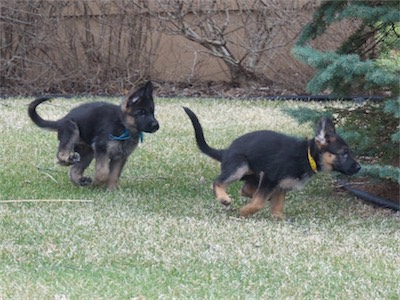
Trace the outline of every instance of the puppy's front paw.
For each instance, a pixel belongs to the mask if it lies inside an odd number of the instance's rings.
[[[58,163],[62,166],[69,166],[74,164],[80,161],[80,154],[76,152],[71,153],[63,152],[65,151],[61,151],[57,153]]]
[[[73,152],[73,154],[72,152],[68,158],[68,162],[71,164],[74,164],[80,161],[80,154],[76,152]]]
[[[82,186],[87,186],[91,184],[92,183],[92,179],[89,177],[81,177],[79,180],[79,185]]]
[[[222,204],[226,206],[229,206],[230,205],[232,201],[231,198],[227,197],[223,197],[216,199]]]

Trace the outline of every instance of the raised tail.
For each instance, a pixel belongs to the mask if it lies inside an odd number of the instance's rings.
[[[51,99],[52,98],[44,97],[43,98],[39,98],[30,103],[28,110],[28,114],[32,121],[38,126],[42,128],[48,128],[46,129],[56,130],[57,128],[57,121],[51,121],[42,119],[38,114],[36,110],[36,107],[40,104]]]
[[[199,148],[203,153],[220,162],[222,161],[223,155],[225,151],[216,149],[210,147],[205,140],[203,130],[201,125],[195,113],[188,108],[187,107],[183,107],[186,113],[189,117],[191,121],[194,128],[195,136],[197,144]]]

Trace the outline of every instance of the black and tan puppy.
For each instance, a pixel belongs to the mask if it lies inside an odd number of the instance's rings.
[[[29,105],[28,113],[33,122],[39,127],[57,131],[59,143],[57,157],[60,164],[66,166],[71,165],[69,176],[74,184],[82,186],[92,184],[92,178],[83,176],[85,170],[95,158],[95,174],[93,185],[105,185],[109,191],[116,188],[123,168],[129,156],[137,146],[143,132],[153,133],[159,129],[159,124],[154,116],[153,86],[150,81],[143,86],[128,95],[119,106],[104,102],[96,102],[83,104],[73,109],[62,119],[55,121],[43,120],[36,111],[37,106],[51,98],[38,98]]]
[[[264,208],[267,201],[271,201],[271,213],[276,217],[282,217],[285,196],[286,192],[302,188],[311,176],[319,171],[338,171],[344,174],[351,175],[356,173],[360,170],[360,166],[352,156],[349,147],[345,142],[335,131],[333,122],[326,118],[321,118],[317,125],[316,136],[311,140],[300,139],[271,131],[257,131],[246,134],[234,140],[227,149],[221,150],[212,148],[206,143],[201,125],[196,115],[189,108],[183,108],[193,123],[197,145],[202,152],[220,162],[221,162],[221,173],[213,183],[213,189],[218,201],[225,205],[229,205],[232,201],[225,190],[232,181],[241,180],[245,182],[241,190],[241,196],[252,197],[251,201],[240,210],[240,215],[246,217],[255,213]]]

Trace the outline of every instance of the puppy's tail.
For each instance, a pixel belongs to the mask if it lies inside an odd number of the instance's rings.
[[[42,119],[38,114],[36,110],[36,107],[40,104],[51,99],[52,98],[44,97],[43,98],[39,98],[30,103],[28,110],[28,114],[32,121],[38,126],[42,128],[48,128],[46,129],[56,130],[57,128],[57,121],[51,121]]]
[[[203,130],[201,125],[197,117],[193,111],[186,107],[183,107],[186,113],[189,117],[191,121],[194,128],[195,136],[197,144],[199,148],[203,153],[220,162],[221,162],[225,151],[216,149],[210,147],[205,140]]]

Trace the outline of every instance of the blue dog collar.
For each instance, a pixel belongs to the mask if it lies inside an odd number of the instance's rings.
[[[125,129],[125,131],[119,136],[115,136],[111,134],[109,134],[109,138],[112,140],[121,141],[123,141],[131,139],[131,136],[129,131],[127,130],[129,129]],[[140,142],[143,143],[144,139],[144,135],[143,132],[139,132],[138,134]]]

